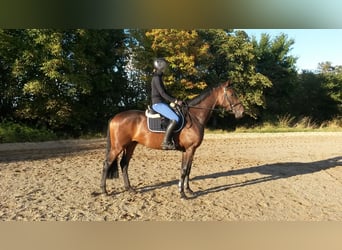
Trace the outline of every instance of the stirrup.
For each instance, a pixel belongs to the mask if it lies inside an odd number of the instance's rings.
[[[161,146],[163,150],[175,150],[176,148],[175,144],[171,142],[166,142],[168,143],[162,143]]]

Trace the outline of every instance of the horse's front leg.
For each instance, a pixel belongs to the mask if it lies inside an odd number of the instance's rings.
[[[189,182],[189,175],[190,174],[186,175],[185,180],[185,191],[191,195],[192,196],[196,195],[195,194],[191,188],[190,189]],[[190,170],[191,168],[191,164],[189,168]]]
[[[137,144],[138,143],[134,142],[130,144],[129,144],[125,150],[123,154],[122,158],[120,162],[121,167],[122,171],[125,189],[128,191],[135,193],[135,191],[131,185],[129,179],[128,172],[128,168],[130,160],[133,154],[135,148]]]
[[[184,184],[185,186],[185,190],[192,195],[195,193],[190,189],[189,181],[189,177],[195,149],[188,149],[183,153],[182,157],[181,176],[179,183],[179,190],[181,197],[182,198],[186,199],[188,197],[185,195],[184,188]]]

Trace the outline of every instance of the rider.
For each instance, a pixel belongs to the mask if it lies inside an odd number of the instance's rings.
[[[162,77],[165,70],[167,66],[167,61],[163,58],[159,58],[154,60],[154,72],[151,83],[151,89],[152,109],[170,120],[170,122],[166,130],[165,134],[164,139],[161,145],[162,149],[171,150],[176,149],[173,141],[171,140],[172,134],[176,126],[179,121],[179,116],[165,103],[167,102],[180,105],[182,101],[177,101],[177,99],[173,97],[166,93],[165,88]]]

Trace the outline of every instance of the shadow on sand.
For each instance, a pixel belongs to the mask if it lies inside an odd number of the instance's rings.
[[[303,163],[299,162],[291,162],[268,164],[257,166],[248,167],[243,169],[225,171],[205,175],[197,176],[191,179],[190,184],[191,186],[191,181],[196,181],[219,178],[255,173],[261,174],[266,176],[258,178],[248,180],[243,182],[235,183],[213,187],[195,192],[195,197],[206,195],[212,193],[219,192],[231,189],[260,183],[302,175],[310,174],[338,166],[342,166],[342,155],[337,157],[331,158],[324,160],[312,162]],[[178,184],[178,180],[171,180],[173,181],[164,182],[153,185],[143,187],[138,189],[137,191],[142,192],[146,192],[167,187]]]
[[[18,162],[28,160],[40,160],[56,158],[61,157],[66,157],[72,155],[76,155],[85,151],[105,148],[103,139],[81,140],[67,140],[53,141],[34,143],[12,143],[0,144],[0,163]]]

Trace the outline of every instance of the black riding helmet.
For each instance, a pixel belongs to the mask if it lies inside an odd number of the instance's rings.
[[[156,69],[157,72],[164,72],[167,67],[167,61],[163,58],[159,58],[155,59],[153,64],[155,69]]]

